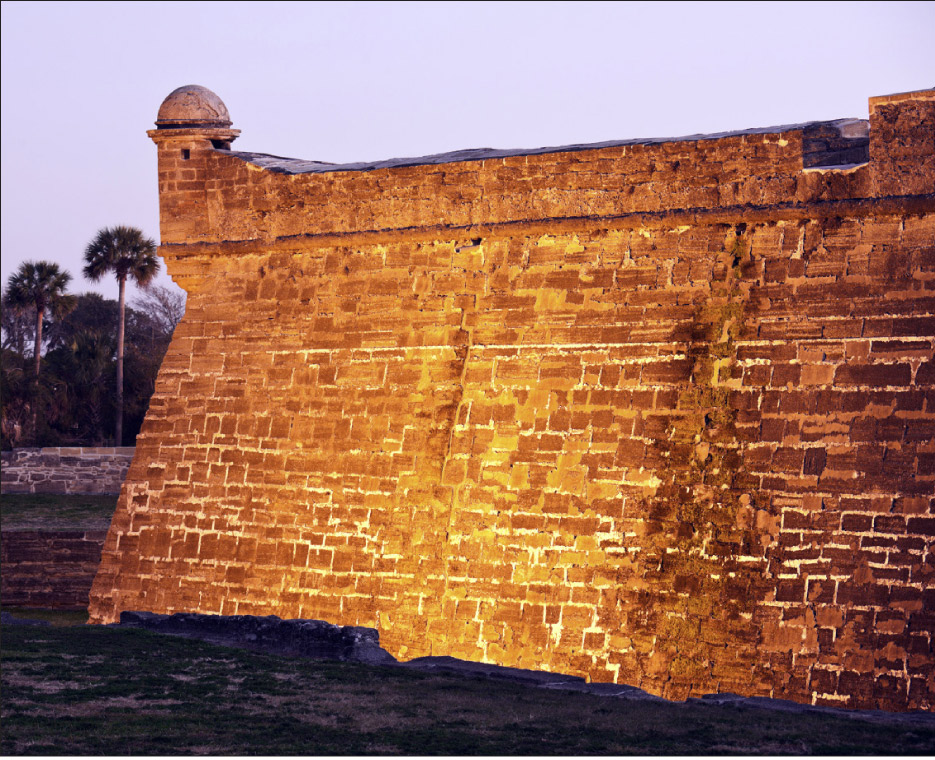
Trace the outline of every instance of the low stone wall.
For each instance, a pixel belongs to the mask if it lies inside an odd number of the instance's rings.
[[[88,530],[84,531],[5,531],[0,534],[0,596],[5,606],[68,609],[87,608],[91,586],[100,561],[106,530]]]
[[[43,448],[24,448],[2,453],[2,474],[0,478],[0,493],[96,494],[119,493],[135,451],[135,447],[47,447]]]
[[[118,624],[123,627],[140,627],[160,633],[191,638],[268,653],[330,660],[363,662],[371,664],[394,664],[397,660],[379,646],[379,633],[373,627],[339,626],[316,620],[283,620],[276,616],[225,616],[182,613],[163,615],[147,612],[123,611]]]

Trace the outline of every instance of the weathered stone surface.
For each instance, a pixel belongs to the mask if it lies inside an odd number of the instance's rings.
[[[873,190],[878,195],[890,194],[935,193],[935,128],[935,101],[930,96],[931,90],[870,98],[870,116],[872,135],[870,148]]]
[[[163,254],[173,278],[188,291],[187,311],[165,359],[92,591],[92,619],[112,623],[124,609],[311,618],[377,628],[386,649],[399,659],[445,656],[626,684],[675,700],[720,690],[849,708],[934,709],[933,645],[935,392],[929,367],[935,355],[935,212],[927,121],[935,92],[887,100],[871,113],[868,163],[802,168],[807,155],[851,155],[843,126],[796,128],[503,156],[466,154],[451,161],[326,168],[217,149],[213,131],[157,129]]]
[[[159,109],[156,124],[162,128],[172,128],[185,127],[193,125],[227,127],[231,125],[230,115],[226,106],[214,92],[200,85],[186,85],[176,89],[164,100]]]

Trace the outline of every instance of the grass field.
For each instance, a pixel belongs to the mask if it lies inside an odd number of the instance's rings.
[[[87,624],[89,616],[87,610],[39,609],[33,608],[13,607],[6,605],[0,605],[0,609],[18,618],[44,621],[55,627],[64,627],[82,625]]]
[[[628,701],[464,676],[420,673],[404,669],[271,656],[137,630],[94,627],[3,627],[0,642],[2,654],[2,754],[274,754],[565,754],[923,754],[935,751],[935,726],[813,714],[794,714],[725,705]]]
[[[73,530],[93,528],[107,529],[113,516],[118,499],[117,495],[68,495],[46,494],[3,494],[0,498],[0,526],[4,530]]]

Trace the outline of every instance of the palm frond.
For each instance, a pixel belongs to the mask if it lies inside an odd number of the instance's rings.
[[[119,225],[112,228],[102,228],[86,248],[84,257],[86,265],[83,271],[85,276],[96,282],[109,272],[113,272],[118,280],[132,279],[142,286],[148,283],[158,274],[160,265],[156,252],[156,244],[152,239],[148,238],[137,228]]]
[[[67,272],[61,270],[57,264],[43,261],[35,262],[28,261],[22,263],[19,268],[9,279],[4,297],[10,306],[17,309],[26,309],[38,311],[67,309],[70,297],[65,294],[71,275]]]

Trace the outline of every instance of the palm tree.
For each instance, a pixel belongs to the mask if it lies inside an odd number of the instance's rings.
[[[10,307],[24,312],[34,310],[36,321],[35,325],[32,418],[33,433],[35,434],[38,417],[39,389],[39,378],[41,363],[41,349],[44,318],[47,313],[58,319],[67,314],[75,306],[75,298],[66,294],[65,291],[71,278],[69,273],[61,270],[55,263],[41,261],[39,262],[24,262],[8,281],[4,299]]]
[[[107,273],[113,272],[119,284],[119,323],[117,341],[117,398],[115,443],[122,446],[123,415],[123,379],[125,312],[125,287],[128,276],[140,286],[146,286],[160,270],[155,241],[145,237],[140,229],[123,226],[117,227],[101,229],[85,250],[85,262],[84,275],[91,280],[98,281]]]
[[[34,310],[36,320],[34,342],[34,376],[38,378],[40,370],[41,347],[44,318],[48,312],[56,318],[64,317],[74,306],[75,298],[64,293],[71,278],[70,273],[61,271],[57,264],[49,262],[23,262],[17,271],[10,277],[4,297],[8,306],[21,311]]]

